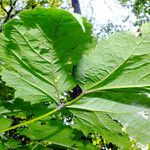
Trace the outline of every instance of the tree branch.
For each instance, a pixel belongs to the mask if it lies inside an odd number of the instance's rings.
[[[0,5],[3,10],[6,14],[6,16],[2,23],[2,24],[0,27],[0,32],[2,32],[2,25],[4,24],[11,18],[12,18],[20,12],[19,10],[17,13],[16,13],[12,15],[11,14],[13,10],[15,5],[16,5],[17,0],[13,0],[15,1],[13,3],[12,0],[10,0],[10,8],[8,12],[3,6],[3,4],[2,0],[0,0]]]
[[[6,23],[10,18],[12,12],[17,1],[17,0],[14,1],[14,3],[12,3],[12,0],[10,0],[10,8],[8,12],[7,11],[7,15],[2,24]]]

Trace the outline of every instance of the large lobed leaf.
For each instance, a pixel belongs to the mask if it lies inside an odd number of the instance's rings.
[[[115,34],[109,38],[101,39],[96,47],[85,54],[83,56],[78,66],[76,75],[80,85],[83,89],[88,90],[94,89],[100,90],[119,89],[134,88],[138,88],[142,87],[143,88],[150,87],[150,34],[149,27],[150,29],[150,24],[145,24],[141,29],[141,36],[135,37],[132,33],[128,32],[124,32]]]
[[[136,37],[129,32],[117,33],[107,39],[101,39],[96,47],[86,45],[86,43],[90,43],[91,41],[89,28],[85,28],[85,34],[83,31],[83,25],[78,23],[78,21],[68,12],[61,10],[47,9],[49,10],[39,9],[35,10],[22,12],[19,20],[14,20],[8,23],[4,28],[4,34],[0,38],[0,59],[4,65],[2,73],[3,78],[8,84],[16,89],[16,97],[19,97],[29,101],[36,102],[43,100],[49,100],[56,102],[60,99],[61,92],[69,90],[76,84],[72,75],[72,71],[73,65],[77,64],[82,54],[82,57],[77,68],[75,73],[77,81],[82,88],[84,96],[79,99],[77,97],[78,102],[68,107],[75,115],[74,120],[77,124],[72,127],[83,131],[86,136],[89,132],[101,134],[108,142],[112,142],[121,148],[128,149],[131,145],[129,138],[135,139],[142,144],[146,144],[150,143],[150,130],[149,126],[150,120],[150,112],[149,107],[150,100],[147,96],[143,96],[142,92],[149,92],[150,82],[150,36],[149,32],[150,24],[144,25],[141,29],[141,35]],[[34,129],[34,126],[30,125],[30,129],[23,134],[27,134],[36,139],[36,136],[32,130],[41,130],[41,128]],[[49,139],[49,141],[53,141],[55,137]],[[35,123],[35,127],[41,124]],[[85,49],[89,49],[88,51],[84,52]],[[46,131],[49,129],[45,126]],[[64,134],[63,131],[59,132]]]
[[[129,136],[130,139],[134,139],[143,144],[147,144],[150,143],[150,125],[149,127],[150,121],[150,98],[145,95],[141,95],[133,93],[128,94],[124,92],[106,92],[98,94],[99,93],[97,93],[86,96],[81,99],[75,104],[68,106],[74,114],[75,116],[75,122],[77,122],[77,128],[80,129],[86,133],[90,132],[90,130],[94,132],[98,133],[103,136],[106,140],[111,141],[115,144],[121,147],[128,146],[130,146],[130,143],[125,136],[125,134]]]
[[[7,82],[8,85],[16,89],[15,97],[23,98],[25,100],[35,102],[47,100],[58,102],[63,91],[67,91],[71,89],[75,86],[75,82],[72,76],[72,68],[78,61],[82,53],[87,47],[87,43],[92,42],[91,33],[91,26],[84,21],[85,25],[85,32],[82,30],[83,26],[81,19],[74,18],[72,14],[64,10],[51,9],[47,9],[39,8],[40,9],[25,11],[20,14],[20,19],[13,20],[8,23],[4,26],[4,31],[0,38],[0,61],[4,64],[4,68],[1,74],[3,80]],[[80,20],[80,23],[77,21]]]
[[[76,76],[79,84],[84,90],[83,93],[84,97],[74,104],[70,106],[70,111],[74,113],[77,124],[75,127],[81,130],[86,134],[92,129],[92,131],[98,133],[103,136],[106,140],[111,141],[116,144],[125,149],[127,145],[125,141],[128,141],[123,134],[124,132],[128,135],[130,139],[134,139],[138,142],[142,144],[146,144],[150,143],[150,98],[146,95],[149,94],[150,80],[150,24],[144,24],[141,29],[141,36],[135,37],[131,32],[122,33],[118,33],[113,35],[107,39],[101,39],[96,47],[87,52],[83,55],[77,68]],[[127,140],[123,140],[123,136],[125,139]],[[129,146],[131,144],[128,142]],[[145,92],[145,94],[141,93]]]

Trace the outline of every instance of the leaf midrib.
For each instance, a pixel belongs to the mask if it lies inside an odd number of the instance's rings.
[[[67,106],[67,108],[75,109],[87,111],[92,112],[100,112],[104,113],[117,114],[117,115],[120,114],[132,114],[136,112],[117,112],[119,113],[110,111],[102,110],[97,110],[84,108],[79,107],[70,105],[71,106]]]
[[[150,86],[148,85],[142,85],[140,86],[112,86],[104,88],[102,87],[99,88],[86,91],[86,94],[97,92],[110,90],[121,89],[128,89],[141,88],[147,88]]]

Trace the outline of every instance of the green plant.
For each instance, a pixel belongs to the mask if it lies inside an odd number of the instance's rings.
[[[150,103],[148,95],[150,84],[150,36],[149,32],[150,24],[146,24],[141,27],[141,33],[137,38],[130,32],[123,32],[115,34],[107,38],[101,39],[97,44],[91,35],[91,25],[84,19],[79,16],[63,10],[38,8],[34,10],[27,10],[20,13],[20,19],[13,19],[3,26],[3,32],[0,37],[0,49],[1,73],[2,79],[8,86],[12,87],[16,90],[14,99],[8,101],[0,100],[0,126],[1,138],[0,149],[20,148],[29,149],[90,149],[98,149],[95,145],[99,144],[101,139],[97,140],[97,134],[104,138],[106,142],[111,142],[116,145],[113,149],[131,149],[134,140],[138,144],[146,145],[150,143]],[[94,145],[90,144],[91,139],[89,135],[93,135],[97,142]]]

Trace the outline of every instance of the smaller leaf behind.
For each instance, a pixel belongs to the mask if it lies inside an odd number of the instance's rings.
[[[83,149],[91,149],[96,150],[97,148],[91,144],[86,141],[84,141],[81,139],[82,133],[76,130],[71,129],[71,127],[63,125],[58,122],[54,120],[52,121],[44,121],[43,123],[39,121],[28,125],[28,129],[23,129],[17,132],[24,135],[25,135],[31,139],[32,141],[36,141],[42,144],[46,143],[49,145],[55,144],[55,145],[64,147],[66,149],[76,149],[74,150]]]
[[[121,147],[126,145],[126,141],[125,143],[119,138],[121,140],[118,140],[118,136],[120,136],[124,133],[128,135],[130,139],[133,139],[140,143],[145,145],[146,144],[150,143],[150,111],[149,109],[150,105],[149,103],[150,99],[147,95],[134,93],[128,93],[127,96],[125,92],[103,92],[101,93],[97,93],[86,96],[82,98],[77,102],[74,104],[70,106],[68,106],[74,114],[76,119],[77,124],[77,128],[85,132],[86,133],[92,130],[101,135],[107,140],[109,140]],[[116,126],[112,125],[116,123]],[[107,133],[108,131],[112,134]]]

